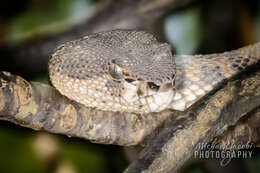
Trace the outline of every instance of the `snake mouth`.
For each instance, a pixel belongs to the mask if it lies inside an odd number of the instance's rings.
[[[123,101],[124,105],[132,105],[138,108],[145,109],[146,111],[144,112],[158,112],[168,107],[170,104],[173,97],[173,89],[172,82],[167,83],[159,85],[152,81],[147,80],[144,78],[138,77],[140,78],[136,78],[132,76],[131,72],[130,72],[123,68],[123,66],[119,64],[115,61],[111,61],[110,65],[109,63],[108,73],[113,79],[114,80],[119,81],[122,85],[121,97]]]
[[[123,92],[122,97],[127,103],[131,104],[135,104],[139,107],[145,108],[149,110],[149,112],[158,112],[163,110],[169,106],[174,95],[171,82],[160,86],[159,86],[152,82],[147,82],[140,80],[126,79],[123,83],[124,87],[124,91]]]

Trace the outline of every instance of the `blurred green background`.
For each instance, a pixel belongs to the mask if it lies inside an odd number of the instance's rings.
[[[112,3],[125,2],[122,0],[22,0],[18,1],[14,0],[6,1],[0,1],[0,54],[1,58],[0,69],[19,75],[28,80],[38,81],[50,84],[47,71],[47,64],[50,53],[57,45],[57,38],[62,42],[76,38],[86,34],[73,27],[83,25],[88,28],[84,23],[92,18],[100,8]],[[180,54],[213,53],[234,49],[260,40],[260,0],[253,0],[249,1],[243,0],[214,0],[210,1],[204,0],[196,0],[186,6],[165,13],[155,25],[150,25],[151,29],[161,40],[169,42],[174,48],[174,52]],[[123,148],[118,146],[93,144],[88,141],[35,131],[17,126],[7,122],[0,122],[0,172],[3,173],[47,173],[86,173],[121,172],[126,168],[129,163],[129,157],[127,157]],[[260,155],[258,149],[253,152],[253,158],[245,160],[240,159],[232,161],[231,164],[224,168],[219,168],[219,161],[200,160],[189,163],[182,172],[197,173],[231,172],[229,171],[257,173],[260,172]],[[137,26],[142,29],[147,29],[147,27]]]

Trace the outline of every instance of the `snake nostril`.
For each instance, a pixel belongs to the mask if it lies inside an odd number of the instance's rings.
[[[152,82],[148,82],[148,87],[153,90],[158,91],[160,87],[161,86],[159,86]]]
[[[136,80],[130,78],[126,78],[125,81],[127,81],[127,82],[131,83]]]
[[[138,81],[144,81],[144,79],[142,78],[137,78]]]

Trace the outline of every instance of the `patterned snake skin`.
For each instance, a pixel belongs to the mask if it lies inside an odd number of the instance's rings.
[[[113,30],[94,34],[75,41],[68,42],[58,47],[53,54],[49,62],[49,70],[52,83],[60,93],[71,99],[90,107],[102,110],[141,113],[158,112],[167,109],[173,109],[182,111],[186,109],[217,86],[223,80],[231,77],[244,69],[248,66],[257,63],[260,59],[260,43],[252,45],[236,50],[219,54],[201,55],[189,56],[191,55],[180,55],[172,56],[171,49],[167,43],[161,43],[157,41],[155,37],[150,34],[143,31],[127,30]]]

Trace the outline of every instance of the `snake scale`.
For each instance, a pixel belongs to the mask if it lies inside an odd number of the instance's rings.
[[[172,55],[170,46],[166,43],[161,43],[152,35],[143,31],[131,30],[113,30],[93,34],[77,40],[64,43],[55,50],[49,62],[49,68],[50,78],[52,83],[60,93],[77,102],[85,105],[85,106],[107,111],[114,111],[140,113],[159,112],[165,109],[171,109],[183,111],[212,90],[224,80],[233,76],[247,67],[260,61],[260,43],[253,44],[233,51],[216,54],[202,55]]]

